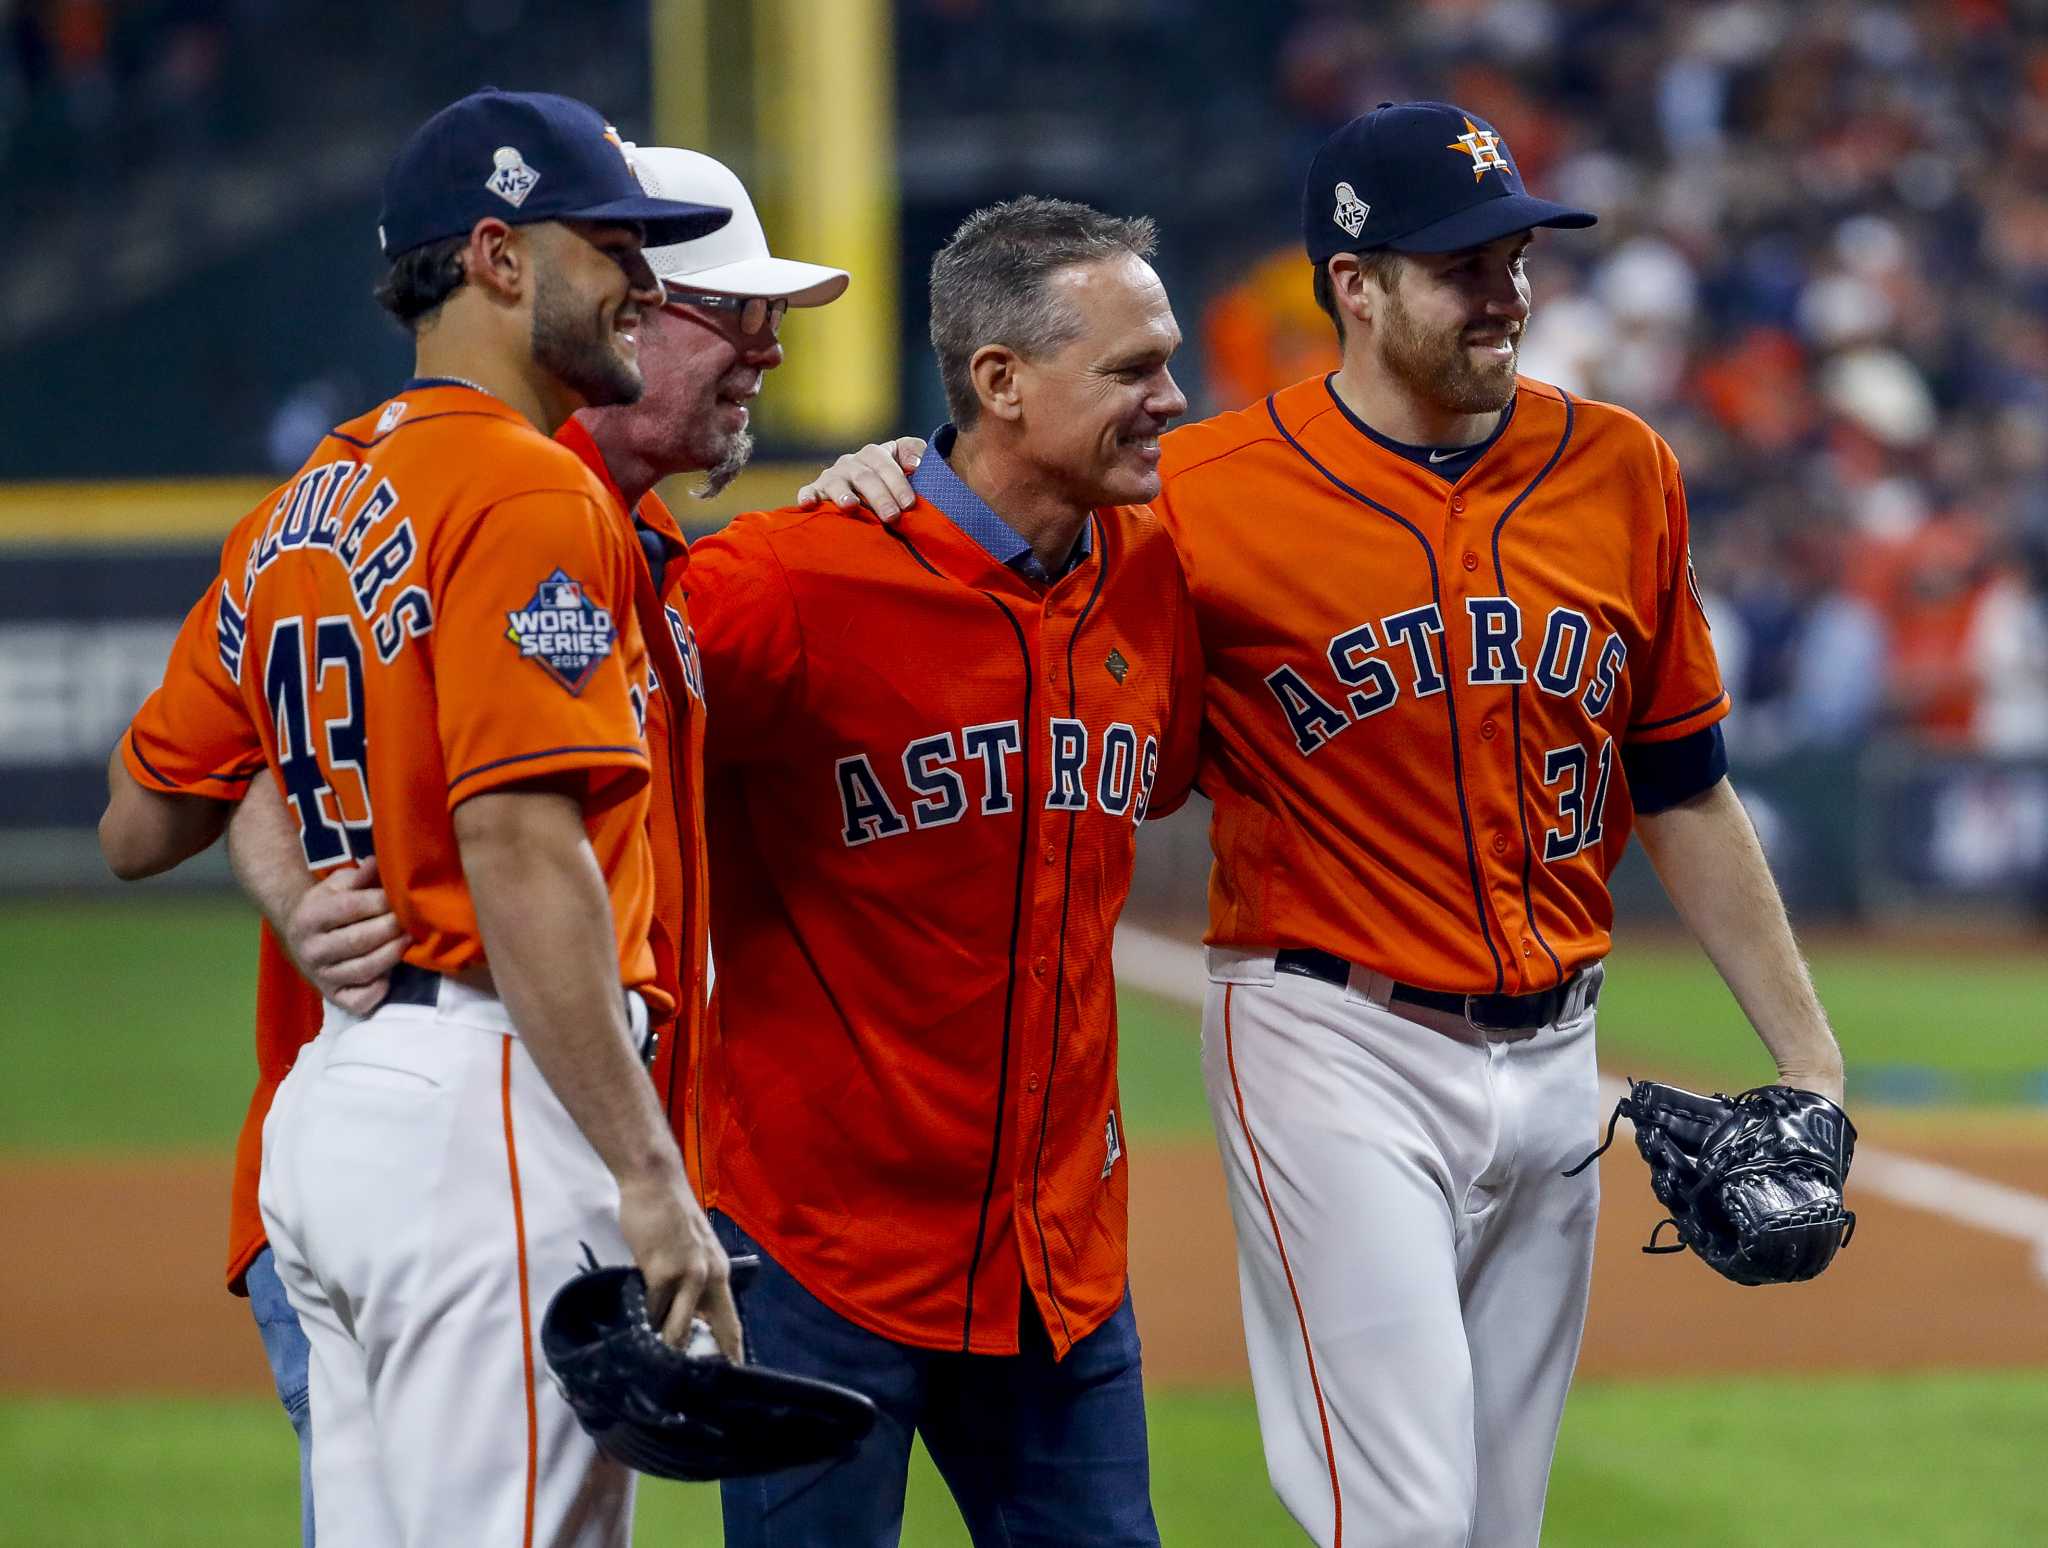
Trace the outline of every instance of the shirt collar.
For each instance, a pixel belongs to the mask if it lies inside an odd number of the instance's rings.
[[[580,422],[573,417],[565,421],[555,436],[557,442],[576,454],[603,484],[619,510],[629,516],[639,543],[647,560],[657,596],[665,596],[668,582],[674,578],[670,566],[680,559],[686,564],[687,542],[660,497],[650,492],[635,509],[627,511],[624,499],[594,438]]]
[[[1030,545],[950,468],[949,458],[957,436],[957,427],[949,422],[936,428],[929,439],[929,452],[908,478],[914,492],[942,513],[997,561],[1025,578],[1047,585],[1076,569],[1092,552],[1092,521],[1084,523],[1065,563],[1054,574],[1040,561]]]

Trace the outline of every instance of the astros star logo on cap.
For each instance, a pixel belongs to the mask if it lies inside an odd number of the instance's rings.
[[[1479,128],[1469,116],[1463,119],[1466,131],[1445,147],[1471,156],[1474,181],[1478,182],[1486,171],[1493,170],[1505,173],[1512,170],[1501,149],[1499,135],[1493,131]]]

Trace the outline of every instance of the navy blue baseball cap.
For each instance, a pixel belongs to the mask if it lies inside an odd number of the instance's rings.
[[[1476,246],[1537,226],[1580,228],[1595,224],[1595,214],[1528,195],[1503,138],[1486,122],[1457,105],[1422,101],[1382,105],[1338,129],[1315,152],[1303,194],[1303,230],[1308,256],[1318,267],[1337,254],[1380,248],[1419,253],[1449,252]]]
[[[636,178],[617,133],[594,108],[565,96],[483,89],[458,100],[426,121],[399,151],[386,175],[379,236],[384,253],[391,258],[429,242],[469,232],[478,220],[493,216],[514,225],[566,219],[640,223],[649,247],[691,240],[721,228],[732,216],[729,208],[649,197]]]

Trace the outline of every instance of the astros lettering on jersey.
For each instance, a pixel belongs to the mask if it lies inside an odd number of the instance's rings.
[[[1617,744],[1671,740],[1707,729],[1729,710],[1689,569],[1687,512],[1676,463],[1666,443],[1632,414],[1523,378],[1499,441],[1453,484],[1374,442],[1320,377],[1165,437],[1159,513],[1182,554],[1202,625],[1209,723],[1199,784],[1213,800],[1210,942],[1320,948],[1402,981],[1455,992],[1520,994],[1545,989],[1606,953],[1613,914],[1606,881],[1625,848],[1633,817]],[[1655,523],[1627,518],[1642,508],[1662,513]]]
[[[706,1140],[692,1159],[706,1206],[724,1209],[809,1291],[851,1321],[902,1344],[1015,1354],[1020,1300],[1028,1294],[1061,1354],[1119,1308],[1125,1287],[1127,1174],[1117,1083],[1110,935],[1127,893],[1138,821],[1184,797],[1195,755],[1200,660],[1180,572],[1165,532],[1141,509],[1096,512],[1088,557],[1044,590],[999,563],[935,507],[920,501],[893,530],[834,511],[747,515],[694,547],[691,573],[711,712],[706,750],[718,980],[700,1078]]]

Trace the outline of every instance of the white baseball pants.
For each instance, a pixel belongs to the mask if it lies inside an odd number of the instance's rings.
[[[1598,1095],[1591,1009],[1528,1034],[1483,1035],[1449,1014],[1387,1010],[1388,979],[1354,967],[1348,987],[1274,970],[1274,953],[1211,948],[1202,1060],[1234,1216],[1248,1352],[1270,1481],[1290,1513],[1323,1548],[1537,1548],[1550,1463],[1586,1315],[1597,1209],[1597,1169],[1561,1178],[1596,1142]]]
[[[509,1548],[627,1548],[635,1474],[600,1456],[551,1382],[538,1343],[539,1322],[552,1293],[580,1268],[583,1242],[605,1263],[627,1262],[614,1180],[538,1072],[497,999],[444,981],[437,1006],[389,1005],[360,1020],[329,1004],[322,1035],[304,1049],[267,1115],[259,1201],[281,1279],[309,1339],[315,1531],[322,1548],[444,1548],[457,1543]],[[636,1041],[645,1031],[643,1004],[632,996]]]

